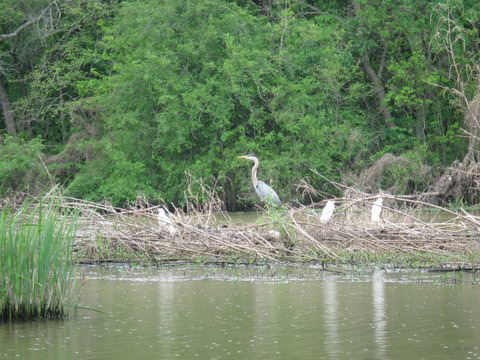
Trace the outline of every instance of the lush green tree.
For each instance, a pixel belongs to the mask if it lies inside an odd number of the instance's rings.
[[[2,105],[0,132],[11,134],[3,146],[40,150],[53,181],[64,184],[71,195],[98,200],[106,198],[119,205],[141,194],[182,204],[188,175],[208,181],[217,180],[229,210],[249,207],[257,201],[251,188],[249,165],[236,159],[238,155],[254,151],[261,160],[259,177],[274,187],[284,201],[302,198],[295,186],[307,176],[316,188],[332,191],[311,169],[337,181],[344,173],[359,173],[389,152],[408,161],[409,168],[388,167],[378,185],[403,191],[424,190],[435,173],[424,169],[441,167],[463,157],[468,150],[460,137],[462,125],[472,124],[463,103],[444,89],[458,89],[459,81],[452,74],[453,56],[463,67],[461,76],[468,100],[476,100],[477,84],[465,65],[476,63],[478,3],[473,1],[433,0],[423,2],[352,0],[321,1],[265,0],[132,1],[96,0],[32,0],[20,2],[8,0],[0,5],[0,101]],[[450,53],[438,41],[445,9],[450,9],[462,39]],[[11,156],[0,164],[4,169],[13,168]],[[29,186],[3,186],[0,193]]]
[[[57,14],[55,4],[45,0],[37,0],[23,1],[5,0],[0,5],[0,104],[2,108],[2,123],[9,135],[15,136],[22,126],[15,118],[11,105],[12,99],[26,95],[26,86],[21,80],[21,76],[32,67],[38,57],[46,38],[54,32]]]
[[[96,50],[98,43],[103,35],[103,27],[111,20],[116,6],[116,2],[100,0],[71,0],[63,2],[48,1],[15,2],[8,7],[10,13],[2,13],[12,21],[4,23],[6,36],[0,46],[4,51],[4,72],[0,76],[5,81],[13,125],[13,131],[6,126],[7,133],[16,134],[22,139],[41,139],[44,145],[43,149],[46,153],[44,159],[56,181],[66,184],[73,179],[85,161],[92,158],[91,153],[97,150],[95,142],[100,136],[100,126],[95,123],[94,112],[79,106],[77,100],[86,93],[83,84],[91,78],[97,77],[99,72],[109,70],[109,63],[102,59],[102,54]]]
[[[89,87],[94,92],[89,106],[97,109],[104,123],[106,157],[102,156],[83,170],[92,176],[78,177],[68,189],[79,195],[96,179],[94,198],[108,197],[121,201],[130,200],[135,190],[159,196],[168,201],[181,201],[185,187],[185,173],[204,178],[217,177],[225,191],[227,203],[233,208],[240,188],[243,193],[250,185],[248,169],[235,159],[237,155],[252,151],[256,152],[262,161],[260,173],[267,182],[272,178],[283,199],[294,198],[294,184],[304,176],[311,175],[310,168],[316,168],[330,176],[338,176],[340,170],[363,150],[366,137],[356,126],[364,121],[363,114],[354,107],[358,103],[346,87],[357,69],[348,45],[342,39],[342,30],[334,20],[318,18],[311,20],[295,16],[289,8],[281,7],[273,24],[267,17],[255,15],[235,4],[217,0],[197,1],[124,3],[115,24],[107,31],[104,42],[107,57],[112,63],[113,72],[99,80],[91,80]]]

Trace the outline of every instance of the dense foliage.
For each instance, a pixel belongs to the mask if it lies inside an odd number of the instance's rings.
[[[62,2],[39,0],[20,2],[10,0],[0,5],[0,34],[13,35],[0,37],[0,100],[2,104],[0,150],[0,193],[32,189],[32,181],[61,182],[71,195],[98,200],[106,198],[118,205],[142,195],[182,205],[189,175],[209,181],[217,180],[229,209],[246,208],[256,201],[251,190],[249,164],[239,161],[236,156],[254,151],[261,158],[259,177],[274,186],[282,200],[303,199],[296,186],[304,178],[318,189],[333,190],[311,168],[336,181],[346,174],[358,174],[388,152],[406,159],[408,167],[392,163],[377,186],[405,191],[425,191],[437,170],[466,155],[467,147],[461,137],[465,113],[450,91],[459,83],[451,75],[452,58],[445,45],[447,22],[441,22],[446,13],[463,31],[463,46],[452,45],[459,64],[475,64],[480,8],[476,1],[344,0],[331,1],[271,0],[255,1],[197,0],[156,1],[70,0]],[[474,97],[476,82],[466,72],[464,79]],[[49,176],[41,175],[43,157]],[[15,34],[16,29],[35,19]]]

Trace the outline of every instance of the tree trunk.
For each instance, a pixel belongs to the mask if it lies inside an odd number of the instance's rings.
[[[373,68],[370,62],[370,60],[366,49],[362,58],[362,62],[365,70],[373,84],[377,97],[379,104],[379,110],[383,117],[387,127],[391,128],[395,126],[392,115],[385,103],[385,89],[381,79],[381,74],[383,71],[385,65],[386,47],[382,56],[382,60],[377,73]]]
[[[469,143],[468,150],[468,156],[476,161],[479,161],[480,131],[480,84],[477,88],[477,94],[472,100],[468,102],[464,111],[465,114],[464,119],[464,126],[467,130]]]
[[[17,134],[14,117],[10,107],[10,103],[5,89],[2,83],[0,81],[0,104],[2,108],[3,114],[4,119],[7,131],[8,134],[12,136],[16,136]]]
[[[392,115],[385,103],[385,98],[386,94],[384,85],[382,79],[383,72],[386,66],[387,54],[388,47],[385,39],[381,36],[381,42],[383,47],[380,62],[377,69],[375,70],[370,61],[368,52],[368,48],[365,49],[361,59],[362,64],[365,71],[373,84],[379,104],[379,111],[382,115],[386,126],[390,128],[395,126]],[[354,12],[354,16],[358,16],[361,10],[359,2],[353,1],[352,3]]]

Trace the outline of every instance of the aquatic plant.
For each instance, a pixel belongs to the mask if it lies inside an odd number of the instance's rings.
[[[436,281],[436,283],[441,284],[455,284],[460,283],[463,281],[464,273],[463,271],[449,271],[440,275]]]
[[[56,319],[66,317],[75,302],[74,291],[74,266],[72,262],[72,248],[75,232],[75,223],[72,217],[60,214],[58,203],[53,202],[46,204],[24,204],[19,210],[3,209],[0,214],[0,320],[6,321],[16,319],[26,320],[35,319]]]

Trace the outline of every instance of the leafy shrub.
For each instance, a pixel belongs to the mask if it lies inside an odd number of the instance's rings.
[[[3,145],[0,145],[0,196],[15,191],[24,191],[40,185],[45,182],[45,173],[40,162],[39,157],[44,147],[40,139],[37,138],[29,141],[22,140],[20,137],[15,138],[7,136]]]

